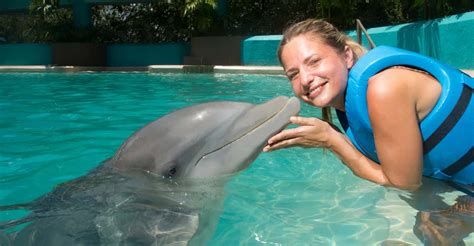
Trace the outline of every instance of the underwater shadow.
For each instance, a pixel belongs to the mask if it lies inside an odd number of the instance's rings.
[[[414,234],[426,245],[465,245],[463,239],[467,237],[474,232],[474,197],[467,195],[461,195],[457,197],[454,204],[449,204],[444,201],[442,194],[457,191],[445,182],[423,177],[423,184],[417,191],[398,196],[412,207],[417,210],[416,221],[413,230]]]

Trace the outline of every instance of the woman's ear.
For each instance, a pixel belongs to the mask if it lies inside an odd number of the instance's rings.
[[[344,55],[346,66],[349,68],[347,69],[351,69],[354,64],[354,55],[352,50],[347,44],[344,48]]]

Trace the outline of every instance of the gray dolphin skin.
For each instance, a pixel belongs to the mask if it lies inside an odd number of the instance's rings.
[[[51,192],[30,203],[0,206],[0,210],[16,210],[23,209],[31,211],[29,215],[17,220],[2,222],[0,226],[0,245],[203,245],[211,238],[217,224],[225,196],[224,187],[233,174],[248,167],[259,155],[268,138],[285,128],[289,123],[289,117],[299,114],[300,104],[296,98],[278,97],[264,103],[256,105],[246,103],[225,101],[200,104],[175,111],[156,120],[143,127],[126,140],[112,158],[108,159],[88,174],[79,178],[59,185]]]

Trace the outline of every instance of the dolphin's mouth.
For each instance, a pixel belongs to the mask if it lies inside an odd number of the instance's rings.
[[[286,102],[276,110],[272,113],[261,119],[250,127],[240,133],[230,140],[223,144],[204,154],[195,162],[195,166],[197,166],[203,158],[221,150],[222,149],[233,144],[243,138],[251,134],[273,119],[280,115],[286,115],[286,118],[279,126],[272,130],[273,135],[274,134],[280,131],[286,127],[290,124],[289,117],[293,116],[298,114],[300,108],[298,99],[294,97],[290,98],[284,97],[279,97],[278,100],[285,98]],[[265,138],[257,141],[265,143],[272,135],[270,135]],[[257,105],[248,111],[254,110],[262,105]],[[244,113],[240,116],[244,117],[250,115]],[[270,101],[264,104],[270,103],[276,99]]]

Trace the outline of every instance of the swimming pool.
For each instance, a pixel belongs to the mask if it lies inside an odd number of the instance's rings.
[[[0,193],[0,205],[28,202],[50,191],[55,185],[83,175],[111,156],[128,136],[143,125],[173,110],[198,103],[219,100],[229,100],[259,103],[279,95],[292,95],[288,81],[282,76],[203,74],[104,73],[5,73],[0,75]],[[236,175],[226,186],[226,198],[220,216],[217,228],[208,245],[369,245],[401,241],[414,244],[422,244],[412,232],[417,211],[400,198],[408,194],[378,186],[357,178],[328,151],[313,149],[290,149],[269,153],[264,153],[246,170]],[[5,211],[0,214],[0,221],[22,217],[27,211]],[[304,106],[300,115],[319,116],[319,110]],[[450,204],[461,193],[451,191],[442,198]],[[467,242],[474,242],[472,235]]]

